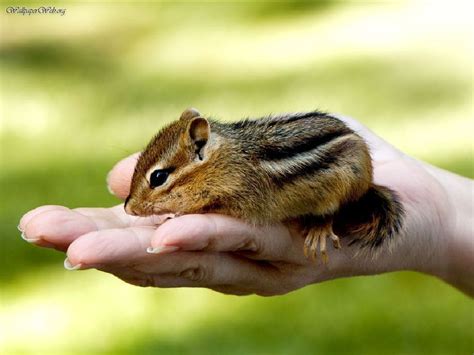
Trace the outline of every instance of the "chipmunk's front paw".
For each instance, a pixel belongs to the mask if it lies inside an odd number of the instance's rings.
[[[305,239],[304,246],[304,254],[308,259],[309,257],[313,260],[317,259],[318,244],[323,263],[328,263],[328,258],[326,246],[326,240],[328,237],[332,240],[334,248],[339,249],[341,248],[339,237],[335,235],[332,229],[332,222],[322,226],[315,226],[309,229]]]

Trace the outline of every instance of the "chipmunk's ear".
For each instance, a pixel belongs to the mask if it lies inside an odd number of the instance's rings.
[[[191,119],[195,117],[199,117],[200,115],[199,111],[197,109],[193,108],[188,108],[181,114],[180,119],[181,120],[186,120]]]
[[[194,144],[196,157],[200,160],[203,160],[203,148],[209,140],[210,134],[210,127],[209,122],[205,118],[201,117],[197,117],[192,119],[188,126],[188,131],[189,137]]]
[[[210,127],[209,123],[206,118],[201,117],[197,117],[192,119],[190,123],[188,125],[188,129],[189,135],[192,141],[196,143],[197,142],[202,142],[206,143],[209,138],[210,134]]]

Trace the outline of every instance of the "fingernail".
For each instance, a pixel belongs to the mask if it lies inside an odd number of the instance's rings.
[[[176,246],[159,246],[159,247],[152,248],[154,247],[148,247],[146,250],[147,253],[154,254],[161,254],[174,252],[180,249]]]
[[[107,189],[110,194],[115,195],[115,194],[111,187],[109,183],[109,179],[111,174],[111,170],[107,175],[106,180],[106,185]]]
[[[40,238],[27,238],[25,234],[23,233],[25,232],[21,232],[21,238],[27,242],[30,243],[34,243],[40,241]]]
[[[66,270],[73,271],[77,270],[81,268],[82,264],[80,263],[76,265],[72,265],[68,259],[67,257],[64,261],[64,267]]]

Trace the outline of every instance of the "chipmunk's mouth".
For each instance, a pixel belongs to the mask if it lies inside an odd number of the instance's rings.
[[[144,217],[155,215],[169,215],[173,217],[177,217],[183,215],[183,212],[161,207],[159,204],[157,205],[147,201],[138,203],[130,195],[125,201],[124,206],[125,212],[130,215]]]
[[[156,215],[172,215],[172,218],[178,217],[182,215],[183,215],[183,213],[178,211],[174,211],[169,209],[158,208],[154,207],[151,214]]]
[[[182,215],[181,213],[161,213],[157,214],[153,214],[159,216],[160,218],[165,220],[170,219],[172,219],[178,217]]]

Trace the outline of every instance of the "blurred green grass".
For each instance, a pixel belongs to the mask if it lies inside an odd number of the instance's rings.
[[[105,176],[116,160],[142,148],[161,125],[176,118],[183,109],[193,105],[205,113],[226,119],[319,108],[356,117],[389,141],[414,156],[454,172],[473,178],[472,145],[472,77],[466,73],[472,66],[465,6],[441,7],[403,3],[366,3],[361,5],[327,1],[316,3],[246,3],[113,4],[101,3],[66,4],[66,17],[21,17],[2,14],[0,53],[1,126],[0,167],[1,298],[0,321],[4,334],[0,342],[6,353],[112,353],[219,354],[357,353],[370,354],[452,354],[473,352],[474,315],[471,301],[457,291],[428,276],[405,273],[333,281],[275,298],[221,296],[204,290],[144,290],[125,285],[109,276],[91,271],[72,274],[60,269],[64,256],[56,252],[32,247],[21,240],[15,226],[23,213],[41,204],[59,204],[69,206],[109,206],[119,202],[105,189]]]

